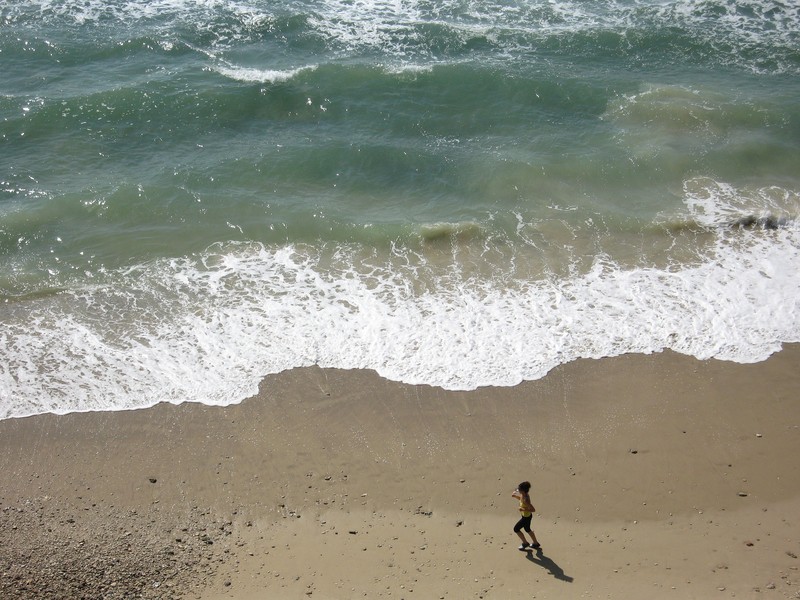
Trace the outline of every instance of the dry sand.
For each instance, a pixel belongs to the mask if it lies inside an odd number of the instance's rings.
[[[372,373],[307,368],[267,377],[259,395],[236,406],[166,405],[130,412],[38,416],[0,422],[0,598],[198,598],[202,600],[281,598],[799,598],[800,587],[800,346],[791,346],[762,364],[746,365],[696,360],[671,353],[581,361],[558,368],[544,379],[510,388],[457,392],[389,382]],[[533,482],[534,528],[544,549],[539,553],[520,552],[512,530],[518,504],[509,494],[525,478]]]

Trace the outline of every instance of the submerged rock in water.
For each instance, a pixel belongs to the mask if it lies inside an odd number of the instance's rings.
[[[753,229],[759,228],[762,229],[775,230],[785,226],[789,223],[789,219],[782,217],[777,217],[770,215],[762,217],[758,217],[754,215],[749,215],[735,220],[729,225],[733,227]]]

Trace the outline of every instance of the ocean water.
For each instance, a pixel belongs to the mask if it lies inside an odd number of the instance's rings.
[[[800,335],[800,2],[774,0],[17,0],[0,5],[0,419],[49,412],[130,409],[165,402],[235,403],[253,394],[264,375],[302,366],[374,369],[389,379],[456,389],[515,385],[577,358],[672,350],[692,356],[744,362],[761,361]]]

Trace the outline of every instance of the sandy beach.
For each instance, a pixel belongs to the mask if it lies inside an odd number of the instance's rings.
[[[2,598],[195,598],[202,600],[281,598],[799,598],[800,586],[800,346],[790,346],[763,363],[747,365],[697,360],[672,353],[580,361],[558,368],[543,379],[513,387],[460,392],[390,382],[373,373],[306,368],[266,377],[257,396],[225,409],[188,403],[127,412],[44,415],[0,422],[0,591]],[[522,553],[512,527],[517,519],[516,484],[532,481],[533,525],[543,550]]]

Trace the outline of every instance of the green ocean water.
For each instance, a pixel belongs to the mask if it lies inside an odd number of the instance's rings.
[[[307,364],[376,370],[389,378],[461,389],[539,378],[555,365],[580,357],[674,349],[694,356],[757,361],[799,337],[798,214],[800,195],[800,2],[732,1],[391,2],[334,0],[325,2],[71,1],[23,0],[0,10],[0,416],[137,407],[164,401],[236,402],[252,392],[265,374]]]

